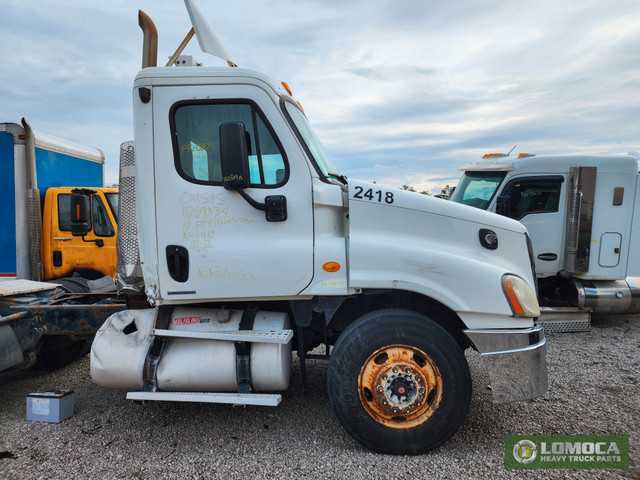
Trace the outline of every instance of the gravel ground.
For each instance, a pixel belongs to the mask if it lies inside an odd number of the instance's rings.
[[[365,450],[343,431],[331,413],[326,391],[326,361],[308,361],[308,393],[301,395],[299,366],[295,360],[291,385],[278,408],[260,407],[237,408],[221,405],[150,403],[138,405],[125,400],[126,391],[97,388],[90,379],[88,356],[62,370],[46,375],[30,372],[0,376],[0,478],[13,479],[99,478],[104,479],[173,478],[419,478],[432,479],[489,478],[640,478],[639,446],[640,420],[640,315],[594,318],[592,332],[548,335],[549,391],[545,397],[526,403],[498,405],[491,404],[488,376],[477,353],[468,353],[474,390],[470,413],[460,431],[446,444],[430,454],[410,457],[379,455]],[[504,469],[504,438],[506,434],[630,434],[631,464],[630,470],[553,470],[521,471]],[[75,389],[75,416],[57,425],[25,420],[25,398],[30,392],[60,389]]]

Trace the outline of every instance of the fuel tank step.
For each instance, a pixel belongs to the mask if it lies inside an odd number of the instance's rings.
[[[128,400],[145,401],[164,401],[181,402],[212,403],[238,405],[277,406],[281,401],[282,396],[279,394],[249,394],[231,393],[187,392],[139,392],[128,392],[126,397]]]
[[[213,332],[208,332],[181,330],[154,329],[153,333],[155,336],[169,338],[186,338],[195,339],[218,340],[241,342],[249,342],[279,344],[287,344],[293,336],[293,330],[270,331],[254,330],[221,331]]]

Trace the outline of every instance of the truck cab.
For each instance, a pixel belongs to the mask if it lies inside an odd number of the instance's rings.
[[[322,343],[330,350],[327,374],[328,395],[335,414],[347,432],[368,448],[384,453],[415,454],[435,449],[454,434],[468,415],[472,381],[463,351],[472,346],[486,358],[496,403],[537,398],[547,391],[544,331],[534,323],[539,311],[527,232],[517,221],[477,209],[340,175],[288,86],[256,71],[237,67],[193,1],[184,0],[202,50],[225,59],[230,67],[156,66],[157,29],[141,11],[139,20],[145,34],[142,68],[133,84],[135,155],[127,148],[121,150],[119,261],[117,282],[140,285],[150,308],[130,309],[111,316],[97,333],[91,352],[91,375],[99,386],[131,389],[126,398],[145,401],[186,401],[277,406],[290,382],[291,351],[297,351],[303,383],[307,354]],[[142,279],[128,275],[139,267]],[[176,60],[184,42],[168,63]],[[139,266],[126,260],[139,257]]]
[[[501,154],[487,154],[482,160],[461,168],[464,173],[451,197],[452,201],[498,213],[521,222],[527,229],[531,237],[537,276],[545,294],[558,300],[570,294],[565,289],[578,289],[570,295],[585,307],[589,291],[583,289],[587,282],[593,282],[591,307],[599,307],[593,303],[599,297],[601,310],[624,311],[637,303],[635,290],[640,270],[640,256],[633,247],[640,243],[640,206],[638,160],[630,156],[540,156],[521,154],[516,158]],[[604,300],[613,295],[620,296],[617,302]],[[566,279],[575,279],[568,288]]]
[[[117,188],[97,187],[51,187],[46,192],[43,211],[42,245],[43,279],[49,280],[71,276],[75,271],[87,278],[107,275],[115,277],[117,261],[116,247],[118,202],[119,197]],[[72,235],[71,198],[75,192],[86,192],[84,198],[87,203],[86,209],[90,214],[88,234],[84,238]]]

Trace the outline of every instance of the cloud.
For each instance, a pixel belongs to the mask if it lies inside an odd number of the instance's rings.
[[[201,6],[239,64],[287,81],[343,174],[397,186],[414,181],[425,185],[457,177],[459,167],[475,160],[488,151],[505,151],[514,146],[532,153],[600,154],[640,152],[640,54],[639,5],[636,1],[510,2],[501,0],[450,2],[428,1],[286,1],[200,2]],[[60,0],[56,2],[5,0],[0,25],[0,53],[5,64],[1,72],[0,97],[5,121],[15,122],[25,115],[37,129],[99,147],[107,154],[107,182],[117,182],[118,144],[132,137],[131,87],[140,62],[142,36],[137,25],[137,8],[147,11],[159,28],[159,62],[170,56],[191,26],[182,2],[116,0],[101,3]],[[184,51],[210,66],[225,64],[200,52],[195,41]]]

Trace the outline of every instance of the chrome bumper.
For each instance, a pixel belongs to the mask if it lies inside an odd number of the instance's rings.
[[[541,325],[526,329],[474,330],[463,330],[476,349],[480,352],[489,371],[491,382],[494,403],[506,403],[536,398],[545,394],[548,389],[548,381],[546,359],[546,339]]]

